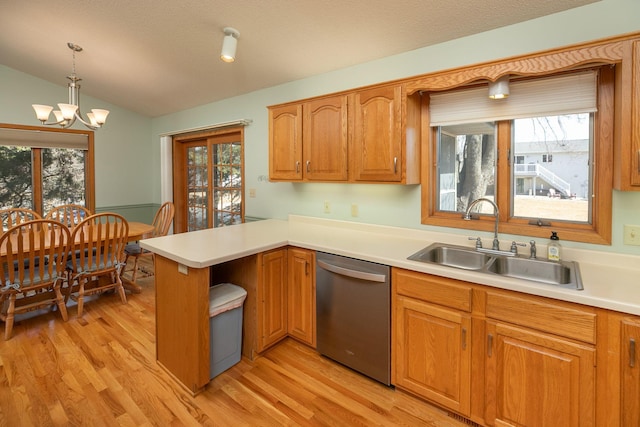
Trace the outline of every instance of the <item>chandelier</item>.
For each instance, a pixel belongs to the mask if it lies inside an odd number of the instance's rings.
[[[87,127],[94,130],[99,129],[106,121],[109,111],[102,109],[93,109],[86,115],[88,120],[84,119],[79,107],[80,86],[78,83],[82,80],[76,75],[75,64],[75,53],[83,51],[82,47],[70,42],[66,45],[72,50],[73,56],[73,66],[71,75],[67,76],[69,80],[68,87],[69,98],[67,104],[61,103],[57,104],[60,110],[53,110],[56,122],[47,122],[52,111],[53,107],[47,105],[33,104],[36,115],[43,125],[59,125],[63,128],[69,128],[75,123],[76,119],[83,123]]]

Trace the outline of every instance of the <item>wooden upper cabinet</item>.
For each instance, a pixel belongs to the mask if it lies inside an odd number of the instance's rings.
[[[348,159],[347,155],[348,145],[348,97],[345,95],[310,100],[303,104],[303,144],[304,176],[307,180],[328,181],[346,181],[348,177]]]
[[[294,181],[303,179],[302,156],[302,104],[293,104],[269,109],[269,147],[270,157],[269,166],[270,178],[274,180],[281,180]]]
[[[393,182],[411,184],[419,182],[419,163],[417,121],[419,104],[415,103],[415,97],[405,98],[403,85],[381,86],[354,93],[352,128],[353,139],[350,145],[352,181],[379,182]]]
[[[634,40],[625,44],[623,60],[616,73],[616,119],[615,130],[620,131],[615,134],[614,162],[614,187],[619,190],[633,190],[640,191],[640,40]]]
[[[420,93],[406,97],[403,84],[377,86],[352,92],[315,98],[295,103],[269,107],[270,181],[280,181],[384,183],[416,184],[420,182],[420,153],[419,149]]]

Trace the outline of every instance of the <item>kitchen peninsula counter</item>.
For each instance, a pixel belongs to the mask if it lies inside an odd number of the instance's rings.
[[[470,236],[491,240],[492,236],[486,232],[471,232],[464,235],[314,218],[291,215],[287,221],[271,219],[224,227],[142,240],[140,246],[155,253],[156,301],[156,357],[158,362],[192,394],[198,394],[210,380],[209,303],[209,285],[239,278],[237,282],[248,289],[249,296],[245,302],[243,356],[254,358],[252,343],[257,335],[255,291],[259,278],[261,253],[291,246],[336,254],[428,274],[595,307],[633,315],[640,315],[640,268],[637,256],[568,248],[563,248],[563,259],[579,262],[584,290],[579,291],[517,279],[407,260],[409,256],[436,241],[471,247]],[[546,247],[540,243],[538,253],[545,253]],[[502,241],[502,247],[508,247],[512,241]]]

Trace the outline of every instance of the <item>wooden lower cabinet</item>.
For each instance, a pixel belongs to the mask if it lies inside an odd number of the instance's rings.
[[[406,389],[463,415],[469,415],[470,405],[471,358],[470,343],[471,318],[468,314],[403,296],[398,296],[395,300],[394,318],[396,340],[392,350],[396,352],[395,361],[395,382],[396,386]]]
[[[597,327],[602,311],[591,307],[425,274],[394,268],[392,280],[393,311],[392,382],[396,387],[410,392],[481,425],[496,426],[596,426],[597,399],[619,399],[617,392],[612,396],[596,388],[596,383],[603,387],[604,381],[596,382],[597,375],[610,373],[597,365],[607,365],[607,356],[619,362],[620,358],[607,350],[606,327]],[[629,368],[621,382],[629,393],[622,404],[637,411],[640,380],[637,372]],[[612,341],[626,348],[618,350],[628,355],[630,339],[640,339],[640,323],[632,322],[618,333],[627,338]],[[630,411],[629,421],[620,425],[639,426]],[[601,421],[609,406],[601,405]],[[597,339],[602,341],[605,348],[597,350]]]
[[[261,352],[287,336],[287,261],[287,248],[262,253],[258,254],[258,272],[259,282],[257,288],[257,316],[258,328],[257,351]]]
[[[595,426],[595,376],[596,354],[594,345],[581,344],[555,336],[495,321],[487,321],[486,388],[486,419],[488,424],[499,426]]]
[[[392,274],[392,382],[398,387],[411,392],[465,416],[470,416],[471,381],[471,287],[460,281],[394,268]]]
[[[620,361],[621,373],[621,426],[640,426],[640,319],[624,319],[621,323]]]
[[[288,321],[288,335],[314,348],[316,347],[315,272],[315,251],[298,248],[288,248],[288,283],[287,287]]]

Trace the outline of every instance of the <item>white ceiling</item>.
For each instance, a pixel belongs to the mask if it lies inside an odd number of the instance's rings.
[[[148,116],[154,117],[407,51],[592,3],[597,0],[241,0],[0,0],[0,64],[64,86],[72,66],[72,53],[66,42],[74,42],[85,49],[76,56],[76,73],[83,79],[81,92]],[[240,31],[236,61],[230,64],[219,61],[219,55],[226,25]]]

